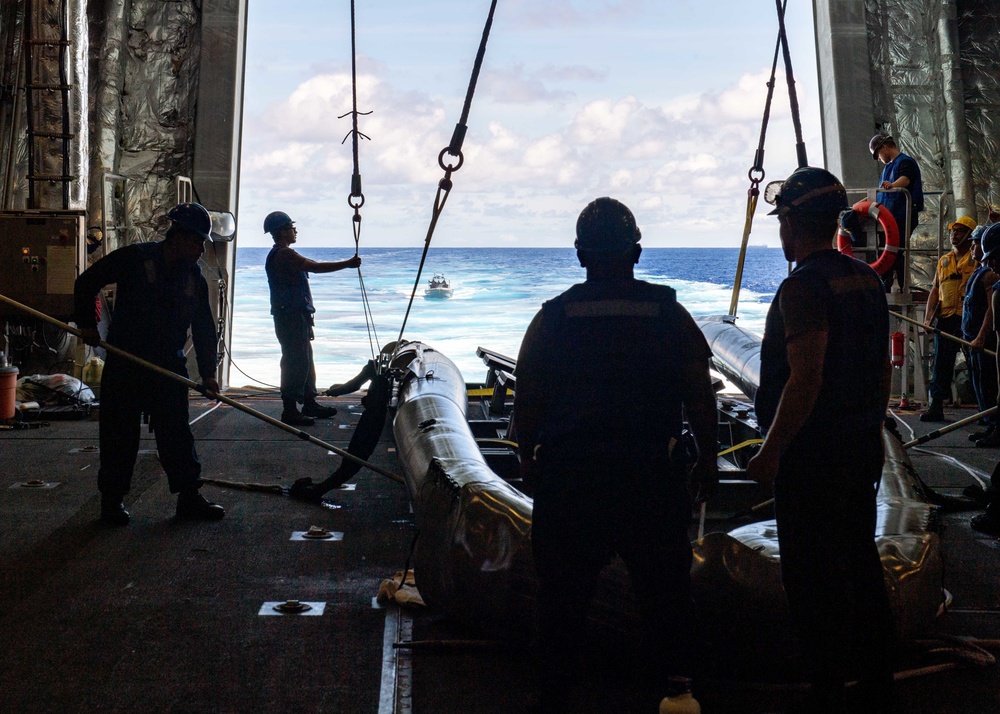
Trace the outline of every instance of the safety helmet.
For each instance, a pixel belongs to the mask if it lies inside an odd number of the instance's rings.
[[[577,250],[588,252],[613,254],[624,252],[640,241],[641,235],[631,211],[623,203],[608,197],[602,197],[594,200],[583,209],[576,223],[576,239],[574,245]]]
[[[978,225],[972,232],[968,239],[975,241],[980,241],[982,238],[983,233],[984,233],[988,226],[986,225]]]
[[[206,240],[211,240],[212,220],[210,215],[206,208],[197,203],[181,203],[172,208],[168,213],[168,217],[173,223],[198,235]]]
[[[1000,257],[1000,223],[995,223],[987,226],[982,234],[981,239],[983,254],[983,261],[993,256]]]
[[[280,211],[275,211],[266,216],[263,223],[263,229],[265,233],[275,234],[287,225],[294,225],[294,221],[285,213]]]
[[[976,220],[970,216],[965,215],[949,224],[948,229],[950,230],[956,226],[961,225],[967,228],[971,231],[975,230],[977,226]]]
[[[799,167],[784,181],[770,182],[765,189],[764,196],[766,202],[774,205],[775,209],[767,214],[783,216],[791,212],[838,215],[849,206],[845,187],[836,176],[824,169],[813,167]]]
[[[874,160],[878,160],[878,152],[881,147],[887,144],[895,145],[893,137],[887,134],[879,133],[872,137],[869,144],[869,149],[872,154]]]

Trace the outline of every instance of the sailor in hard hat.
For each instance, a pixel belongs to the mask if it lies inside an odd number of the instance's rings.
[[[294,221],[284,212],[276,211],[267,215],[263,224],[264,232],[271,234],[274,244],[266,259],[265,266],[270,292],[270,304],[277,338],[282,350],[280,387],[283,406],[281,421],[292,426],[308,426],[314,424],[314,418],[327,418],[336,414],[336,408],[320,405],[317,401],[316,375],[311,342],[313,338],[314,308],[309,283],[308,273],[328,273],[361,266],[361,259],[357,254],[348,260],[329,262],[314,261],[301,255],[290,247],[298,240]],[[298,407],[300,403],[304,405],[301,412]]]
[[[963,304],[967,283],[978,265],[972,250],[971,232],[978,226],[976,220],[970,216],[963,216],[950,224],[949,228],[952,250],[942,256],[938,261],[931,289],[926,303],[925,320],[927,327],[937,327],[934,340],[934,357],[928,407],[918,418],[923,422],[945,421],[943,409],[944,402],[950,398],[957,354],[962,347],[959,343],[940,334],[961,337]]]
[[[981,244],[983,255],[982,261],[992,270],[1000,276],[1000,223],[992,223],[986,227],[981,236]],[[975,530],[995,537],[1000,538],[1000,500],[997,496],[995,490],[991,490],[992,497],[984,513],[973,517],[970,522],[971,527]],[[1000,313],[1000,290],[995,290],[992,295],[992,305],[994,317]],[[1000,483],[1000,462],[993,468],[992,481],[994,488]],[[994,326],[999,341],[1000,331]],[[1000,368],[1000,360],[997,367]]]
[[[187,377],[184,348],[190,328],[201,382],[210,393],[218,393],[215,321],[209,304],[207,283],[197,264],[211,238],[212,221],[207,209],[196,203],[181,203],[168,212],[170,224],[162,241],[127,245],[98,260],[75,280],[75,320],[86,343],[94,346],[101,340],[96,326],[95,299],[101,288],[116,282],[115,308],[106,342],[165,369]],[[101,520],[109,525],[126,526],[131,518],[122,501],[129,491],[139,446],[141,414],[149,415],[160,463],[167,475],[171,493],[178,493],[176,517],[191,520],[219,520],[226,514],[222,506],[209,502],[199,492],[201,467],[188,421],[188,389],[183,383],[163,377],[113,353],[108,354],[101,381],[99,489],[101,493]]]
[[[996,405],[998,389],[996,358],[984,350],[996,351],[997,342],[993,324],[991,296],[999,276],[982,261],[983,251],[981,240],[988,226],[978,225],[970,236],[973,258],[979,263],[966,285],[961,318],[962,337],[970,344],[967,354],[968,371],[979,411],[983,411]],[[1000,434],[996,430],[997,419],[995,414],[980,420],[985,429],[970,434],[969,439],[980,448],[994,448],[1000,446]]]
[[[693,556],[687,532],[692,507],[684,459],[679,459],[683,409],[698,444],[694,476],[702,499],[714,488],[717,478],[717,410],[708,370],[711,352],[702,334],[671,288],[634,279],[634,265],[641,255],[640,233],[631,210],[615,199],[598,198],[583,209],[577,222],[575,247],[587,280],[544,304],[527,329],[517,362],[514,416],[522,474],[533,486],[532,547],[538,579],[540,698],[543,711],[563,711],[585,629],[586,613],[600,571],[614,552],[621,556],[629,571],[648,635],[644,673],[653,711],[669,676],[693,676],[697,667],[697,644],[692,625],[690,568]]]
[[[811,689],[805,710],[814,713],[861,711],[886,714],[891,711],[893,620],[875,540],[876,496],[884,459],[881,432],[889,397],[890,375],[888,306],[879,276],[867,264],[832,249],[840,213],[848,207],[846,190],[837,177],[821,168],[803,167],[765,190],[765,200],[775,203],[784,255],[796,267],[781,284],[768,311],[761,350],[760,383],[755,399],[756,418],[766,438],[758,454],[748,462],[747,475],[763,484],[773,485],[783,584],[799,638]],[[845,682],[857,679],[863,705],[845,706]]]
[[[878,202],[889,209],[897,225],[901,250],[907,247],[910,235],[917,227],[920,212],[924,211],[924,200],[920,168],[915,159],[901,152],[893,136],[881,132],[872,137],[868,147],[874,159],[884,164],[879,181],[879,188],[884,189],[895,189],[904,188],[910,193],[910,210],[908,214],[906,196],[901,191],[882,191],[877,194]],[[904,287],[905,259],[897,259],[892,267],[882,278],[887,292],[892,288],[894,274],[901,291]],[[909,233],[905,230],[909,221]],[[899,255],[905,258],[906,254],[903,252]]]

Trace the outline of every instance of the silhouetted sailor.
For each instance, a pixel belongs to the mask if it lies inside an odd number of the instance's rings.
[[[585,625],[585,617],[601,568],[617,553],[627,566],[644,620],[646,677],[643,684],[653,710],[671,675],[692,676],[697,665],[690,587],[691,549],[688,532],[692,512],[687,470],[681,457],[682,407],[696,437],[698,452],[694,473],[701,499],[717,484],[716,443],[717,411],[709,374],[710,349],[700,330],[669,287],[634,279],[633,269],[641,254],[640,234],[631,211],[613,198],[597,198],[582,211],[576,224],[576,252],[587,279],[545,304],[527,329],[517,362],[514,416],[522,474],[534,487],[532,546],[539,583],[538,610],[541,710],[563,711]]]

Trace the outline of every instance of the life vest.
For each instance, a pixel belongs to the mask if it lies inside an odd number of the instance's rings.
[[[308,280],[308,275],[306,271],[288,269],[288,266],[279,264],[279,256],[284,250],[291,251],[291,247],[280,245],[275,245],[268,254],[265,263],[265,271],[267,275],[270,293],[271,314],[275,315],[281,312],[307,312],[311,314],[315,312]]]
[[[675,325],[682,308],[677,304],[674,290],[668,287],[634,280],[624,284],[595,285],[589,282],[576,286],[543,305],[543,331],[547,356],[547,408],[538,437],[544,453],[573,453],[584,456],[614,450],[633,455],[645,452],[666,452],[670,438],[679,438],[682,429],[681,392],[678,382],[680,350]]]
[[[938,294],[940,306],[938,317],[947,317],[962,314],[962,308],[967,282],[978,265],[969,249],[962,257],[957,256],[955,252],[951,251],[940,258],[937,267]]]
[[[899,230],[895,219],[890,211],[876,202],[866,200],[853,204],[852,209],[863,221],[868,218],[872,218],[878,221],[883,230],[885,237],[885,245],[881,253],[875,261],[868,265],[880,275],[886,274],[892,267],[895,262],[900,243]],[[854,257],[851,245],[850,235],[842,226],[838,231],[838,250],[849,257]]]

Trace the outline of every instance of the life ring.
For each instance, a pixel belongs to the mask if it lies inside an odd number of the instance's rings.
[[[885,245],[881,253],[875,261],[868,265],[880,275],[884,275],[891,269],[895,261],[900,243],[898,227],[896,222],[890,211],[877,202],[864,200],[852,205],[852,209],[863,221],[870,217],[878,221],[885,235]],[[841,227],[838,231],[838,250],[843,254],[853,258],[850,234]]]

